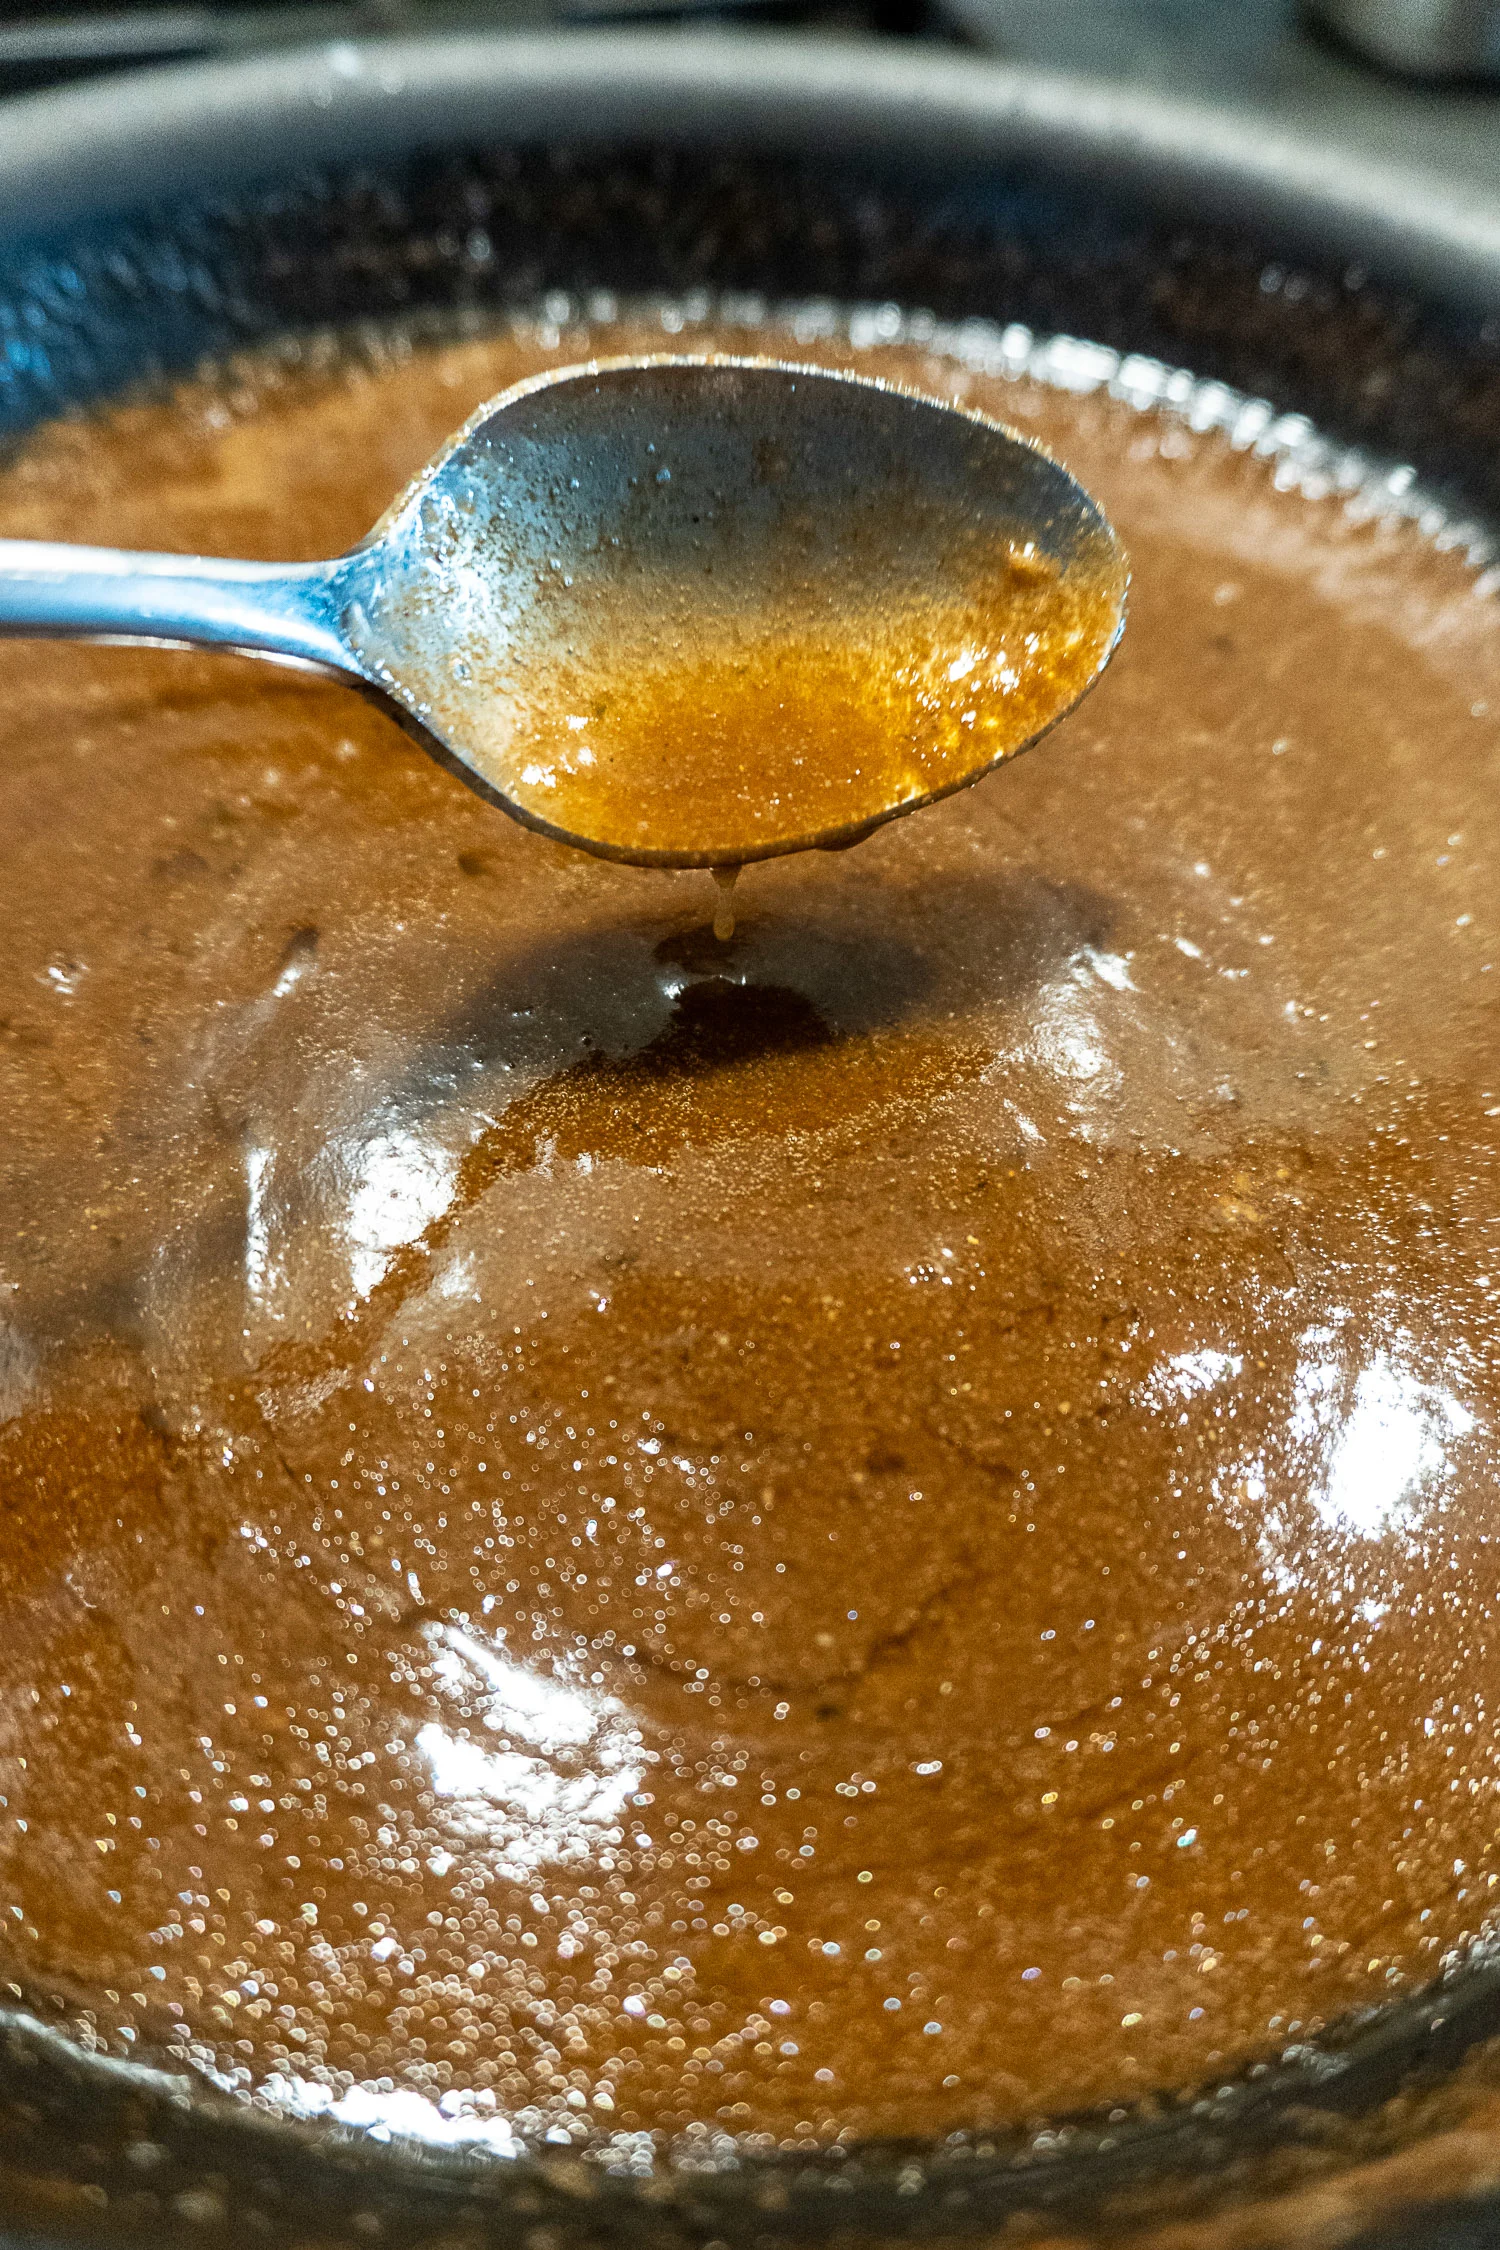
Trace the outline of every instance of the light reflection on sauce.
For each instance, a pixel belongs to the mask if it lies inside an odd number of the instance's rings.
[[[223,661],[103,650],[3,650],[5,1244],[0,1318],[0,1929],[7,1975],[112,2052],[166,2054],[306,2113],[512,2153],[521,2139],[727,2131],[770,2143],[951,2130],[1218,2076],[1423,1978],[1485,1921],[1494,1878],[1495,1044],[1495,649],[1454,560],[1272,489],[1266,467],[1124,408],[882,359],[880,367],[1034,429],[1097,491],[1136,558],[1133,628],[1110,678],[1043,756],[846,854],[768,865],[731,931],[709,934],[703,880],[608,867],[504,824],[335,690]],[[333,553],[475,403],[546,357],[506,340],[466,343],[350,380],[267,378],[262,405],[220,428],[207,394],[42,436],[0,480],[7,533]]]

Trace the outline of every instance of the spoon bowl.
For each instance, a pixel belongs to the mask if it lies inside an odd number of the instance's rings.
[[[1055,460],[998,423],[868,379],[762,359],[666,356],[590,363],[519,384],[479,410],[347,556],[291,568],[0,541],[0,631],[219,646],[312,666],[380,699],[428,751],[481,794],[536,829],[608,857],[645,864],[721,867],[814,846],[841,848],[887,820],[968,784],[1048,731],[1099,677],[1122,633],[1128,571],[1100,508]]]

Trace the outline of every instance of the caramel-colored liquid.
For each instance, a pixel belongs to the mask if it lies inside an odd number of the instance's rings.
[[[1003,548],[966,569],[967,584],[908,602],[866,609],[854,588],[849,614],[828,627],[717,617],[689,650],[663,653],[657,641],[627,636],[570,661],[539,644],[530,678],[497,697],[489,732],[475,735],[468,687],[459,708],[436,707],[453,739],[474,743],[480,768],[511,802],[552,828],[610,852],[735,863],[828,837],[847,839],[895,811],[952,791],[1033,742],[1086,692],[1116,636],[1125,572],[1113,552],[1066,574]]]
[[[0,1146],[0,1977],[91,2044],[187,2059],[291,2107],[486,2137],[726,2130],[776,2143],[949,2130],[1219,2076],[1420,1982],[1485,1925],[1495,1882],[1495,1572],[1500,658],[1458,559],[1274,487],[1267,466],[1125,405],[984,380],[914,352],[864,362],[1033,431],[1099,496],[1133,556],[1132,627],[1108,678],[1041,753],[842,855],[774,861],[742,884],[732,939],[713,938],[704,878],[610,866],[509,825],[338,689],[225,658],[15,644],[0,650],[0,1054],[7,1130]],[[39,434],[0,478],[5,533],[283,556],[348,545],[475,404],[550,357],[524,335],[203,390]],[[644,345],[629,329],[561,339],[556,362]]]

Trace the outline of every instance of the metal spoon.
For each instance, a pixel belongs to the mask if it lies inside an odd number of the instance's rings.
[[[0,540],[0,633],[227,649],[313,670],[375,697],[443,766],[525,823],[592,851],[645,864],[722,866],[814,845],[833,847],[971,780],[1054,724],[1104,669],[1123,627],[1127,569],[1100,509],[1057,462],[998,424],[867,379],[771,361],[710,356],[601,361],[524,381],[476,412],[355,549],[329,562],[282,565]],[[1019,626],[1067,614],[1067,661],[1039,667]],[[942,755],[925,738],[941,719]]]

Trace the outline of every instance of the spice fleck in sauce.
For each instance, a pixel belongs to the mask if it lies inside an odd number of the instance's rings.
[[[1034,432],[1100,497],[1133,557],[1132,628],[1108,678],[1042,753],[843,854],[770,862],[715,938],[703,877],[612,866],[522,832],[432,766],[378,713],[332,687],[225,658],[13,645],[0,650],[0,1073],[0,1956],[14,1992],[109,2052],[186,2059],[290,2108],[480,2139],[723,2129],[766,2145],[948,2131],[1226,2074],[1420,1982],[1486,1925],[1495,1880],[1497,975],[1496,636],[1456,557],[1275,487],[1267,465],[1116,402],[985,380],[915,351],[866,363]],[[524,333],[261,377],[41,432],[0,475],[4,532],[273,556],[347,545],[473,406],[550,357]],[[551,360],[642,348],[629,328],[562,339]]]

